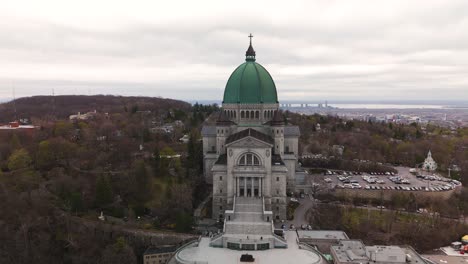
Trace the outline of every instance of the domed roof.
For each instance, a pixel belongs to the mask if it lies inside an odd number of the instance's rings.
[[[270,104],[278,103],[276,87],[274,82],[271,76],[263,66],[255,62],[255,52],[250,41],[249,47],[246,53],[246,62],[237,67],[231,75],[226,85],[223,99],[223,103],[234,104],[240,103],[241,104],[254,104],[265,103]]]

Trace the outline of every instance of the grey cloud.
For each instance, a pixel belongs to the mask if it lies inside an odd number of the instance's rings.
[[[232,71],[243,61],[248,42],[247,34],[253,32],[258,61],[268,69],[277,83],[281,99],[292,99],[301,93],[308,98],[321,97],[334,97],[403,98],[407,96],[429,99],[468,98],[468,80],[465,76],[468,71],[468,17],[468,1],[432,1],[426,5],[403,1],[393,6],[387,3],[379,9],[374,1],[356,1],[356,6],[332,1],[333,5],[329,8],[328,0],[309,8],[311,12],[293,13],[276,18],[275,15],[248,13],[241,15],[235,12],[229,15],[215,14],[208,18],[202,16],[209,12],[203,5],[196,11],[202,15],[176,21],[144,22],[130,19],[121,26],[113,29],[81,27],[75,24],[51,22],[40,18],[21,17],[8,20],[0,24],[0,98],[9,96],[12,85],[17,87],[18,94],[25,95],[47,93],[53,88],[62,93],[107,93],[172,97],[184,99],[220,99],[226,81]],[[344,5],[344,11],[334,14],[334,7]]]

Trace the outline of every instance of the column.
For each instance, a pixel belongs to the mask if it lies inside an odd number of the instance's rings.
[[[251,178],[251,196],[254,197],[254,179],[256,178],[252,177]]]
[[[240,185],[239,178],[240,177],[236,177],[236,196],[239,196],[240,194],[240,187],[239,183]]]
[[[247,177],[243,177],[244,183],[243,187],[244,185],[244,197],[247,197],[248,196],[247,191]]]
[[[259,178],[259,197],[262,197],[262,178]]]

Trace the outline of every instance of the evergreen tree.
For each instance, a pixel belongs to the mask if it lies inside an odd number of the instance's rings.
[[[8,159],[8,161],[7,165],[9,170],[16,170],[28,167],[30,165],[32,161],[26,149],[20,149],[13,152]]]
[[[21,148],[21,144],[19,139],[17,135],[18,134],[13,134],[10,140],[10,147],[14,150]]]
[[[147,172],[146,164],[141,160],[139,160],[135,162],[133,172],[134,176],[134,180],[136,189],[135,196],[136,201],[141,204],[147,202],[151,197],[151,183],[150,178]]]
[[[158,176],[160,172],[161,161],[160,152],[158,147],[155,147],[155,148],[153,152],[153,167],[155,174],[155,176]]]
[[[50,169],[53,165],[55,158],[55,156],[50,145],[50,142],[46,140],[40,142],[36,156],[36,164],[39,169]]]
[[[109,181],[108,181],[107,177],[103,176],[99,176],[96,183],[95,201],[95,205],[98,207],[104,207],[112,202],[113,200],[112,188]]]

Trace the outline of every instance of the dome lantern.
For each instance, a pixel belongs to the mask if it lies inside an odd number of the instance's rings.
[[[256,54],[255,51],[252,46],[252,40],[253,36],[250,32],[250,35],[248,36],[250,39],[250,44],[247,51],[246,52],[246,61],[253,61],[257,60],[255,58]]]

